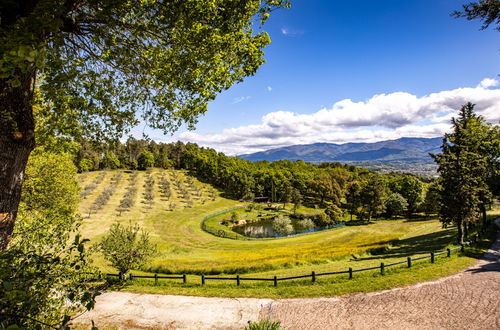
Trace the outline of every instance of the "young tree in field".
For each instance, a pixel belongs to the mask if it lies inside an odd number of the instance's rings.
[[[288,0],[253,0],[178,1],[73,0],[59,1],[32,0],[28,1],[1,1],[0,7],[0,213],[7,215],[0,225],[0,249],[6,249],[14,226],[20,199],[23,174],[30,153],[35,146],[35,118],[32,105],[36,85],[41,92],[46,104],[38,114],[56,135],[101,137],[114,135],[119,136],[142,120],[151,126],[169,132],[176,130],[183,123],[192,128],[200,115],[206,112],[208,103],[220,92],[254,74],[264,61],[262,49],[271,42],[267,33],[253,31],[254,24],[264,23],[273,9],[288,6]]]
[[[457,225],[458,231],[458,243],[463,244],[469,228],[478,222],[480,213],[480,208],[485,192],[489,190],[487,182],[490,171],[489,161],[498,163],[498,150],[494,151],[490,149],[491,141],[484,139],[490,134],[484,134],[490,131],[497,131],[498,129],[484,123],[484,119],[473,112],[474,104],[468,103],[460,109],[458,118],[452,118],[453,132],[445,135],[441,148],[442,153],[433,156],[439,167],[441,190],[439,214],[441,221],[445,224],[453,223]],[[495,146],[499,143],[500,139],[492,142]]]
[[[131,269],[138,269],[146,263],[156,254],[157,250],[156,245],[150,242],[149,234],[136,225],[123,226],[118,223],[114,223],[98,245],[98,247],[106,260],[110,262],[112,266],[118,270],[120,275],[124,275]]]
[[[75,214],[78,204],[78,183],[76,177],[76,169],[69,154],[57,154],[38,148],[31,155],[25,174],[25,180],[18,218],[11,242],[7,249],[0,251],[0,329],[65,329],[71,317],[85,310],[93,308],[96,293],[86,284],[87,272],[96,273],[95,269],[90,266],[85,249],[85,242],[78,233],[79,219]]]

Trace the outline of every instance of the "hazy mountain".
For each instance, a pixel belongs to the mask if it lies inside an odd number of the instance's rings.
[[[411,168],[412,164],[419,167],[426,167],[430,166],[434,168],[434,162],[428,153],[439,153],[442,137],[436,138],[402,138],[395,140],[380,141],[373,143],[347,143],[343,144],[323,143],[317,143],[305,145],[296,145],[268,150],[266,151],[237,156],[240,158],[252,161],[260,161],[264,160],[271,161],[288,159],[293,161],[297,160],[301,160],[313,163],[330,162],[337,162],[355,164],[371,167],[375,167],[380,166],[388,168],[405,169]]]

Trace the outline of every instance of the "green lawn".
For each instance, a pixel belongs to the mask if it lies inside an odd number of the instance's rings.
[[[160,252],[142,272],[134,270],[134,275],[146,272],[199,274],[242,274],[262,277],[303,275],[314,271],[318,273],[376,266],[383,262],[388,263],[403,260],[408,256],[417,256],[444,249],[453,245],[455,238],[455,229],[442,229],[438,220],[393,220],[377,221],[371,225],[354,226],[278,239],[235,240],[217,237],[203,231],[199,226],[204,216],[242,204],[237,201],[222,198],[218,194],[214,199],[212,187],[194,180],[193,203],[191,208],[175,190],[169,200],[160,196],[158,183],[161,172],[170,179],[176,177],[178,181],[188,181],[186,172],[155,169],[152,174],[156,181],[154,203],[150,206],[141,202],[147,172],[138,172],[136,186],[138,190],[135,207],[119,216],[116,210],[129,182],[128,178],[133,174],[123,172],[122,177],[108,203],[100,210],[84,219],[81,232],[93,242],[98,241],[113,222],[138,223],[150,232]],[[280,282],[278,288],[272,287],[272,282],[258,283],[245,282],[240,288],[233,283],[208,281],[205,287],[199,286],[199,276],[188,276],[188,285],[179,284],[177,280],[161,281],[161,285],[155,287],[150,280],[135,282],[126,289],[135,291],[186,294],[232,296],[306,296],[329,295],[350,292],[382,289],[412,283],[453,273],[472,263],[474,258],[438,258],[437,265],[429,265],[428,261],[417,262],[411,272],[402,267],[391,268],[386,276],[380,276],[376,272],[356,273],[355,279],[345,282],[346,275],[318,279],[318,283],[303,285],[305,281]],[[109,183],[117,171],[108,171],[92,193],[80,203],[80,211],[85,216],[93,202]],[[82,179],[82,186],[90,184],[100,173],[86,173]],[[114,271],[102,258],[96,257],[95,262],[104,271]],[[171,210],[171,202],[175,203],[175,210]],[[369,279],[370,284],[362,284]]]

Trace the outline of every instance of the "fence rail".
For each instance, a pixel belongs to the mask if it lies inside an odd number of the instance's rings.
[[[436,256],[445,255],[451,258],[451,253],[458,250],[464,251],[464,245],[454,248],[449,248],[443,251],[435,252],[431,252],[427,255],[416,257],[407,257],[407,259],[387,264],[382,262],[380,265],[358,269],[354,269],[350,268],[346,270],[329,272],[317,273],[313,271],[309,274],[293,276],[283,277],[274,276],[269,278],[247,277],[241,277],[240,275],[230,276],[207,276],[203,274],[199,275],[201,280],[201,285],[205,285],[207,280],[212,280],[235,281],[237,286],[241,285],[241,281],[268,281],[273,282],[274,286],[278,286],[278,282],[298,279],[311,278],[312,283],[316,281],[317,277],[344,274],[349,274],[349,279],[353,279],[353,273],[374,270],[379,270],[383,276],[386,268],[404,264],[407,264],[408,269],[412,267],[412,262],[426,259],[430,259],[431,263],[434,263]],[[179,275],[161,276],[156,273],[152,276],[146,275],[134,275],[130,273],[129,276],[129,280],[133,280],[134,278],[147,279],[154,279],[157,285],[159,279],[182,279],[183,283],[187,283],[187,275],[185,274]],[[120,277],[120,274],[112,274],[108,273],[103,275],[110,277]]]

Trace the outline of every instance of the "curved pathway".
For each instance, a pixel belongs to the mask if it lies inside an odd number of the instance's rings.
[[[261,299],[243,298],[214,298],[108,292],[98,297],[95,309],[79,318],[78,323],[88,323],[93,319],[98,327],[103,329],[112,324],[121,329],[241,329],[249,321],[254,321],[260,318],[269,318],[280,321],[286,329],[480,329],[500,329],[500,231],[496,241],[482,259],[474,266],[452,276],[411,286],[373,293],[348,295],[337,298]],[[500,228],[500,218],[494,221]]]

